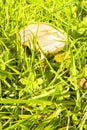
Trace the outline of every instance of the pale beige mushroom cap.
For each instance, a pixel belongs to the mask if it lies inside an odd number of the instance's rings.
[[[21,43],[22,41],[23,45],[28,45],[26,46],[32,47],[33,43],[34,45],[33,41],[34,36],[35,37],[39,44],[44,52],[53,53],[57,51],[59,51],[64,48],[66,39],[66,37],[63,31],[59,29],[57,30],[51,26],[47,24],[42,23],[40,24],[31,24],[23,29],[19,31],[21,32],[19,32],[21,39]],[[37,44],[36,47],[38,51],[39,49],[38,45]]]

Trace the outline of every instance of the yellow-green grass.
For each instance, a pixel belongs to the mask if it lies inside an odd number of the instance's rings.
[[[87,91],[82,88],[79,84],[80,79],[87,76],[87,8],[87,4],[86,0],[36,0],[1,0],[0,3],[0,130],[83,130],[87,130]],[[23,47],[20,41],[19,32],[20,29],[32,23],[39,23],[42,22],[49,23],[57,28],[60,28],[66,32],[67,36],[67,41],[66,46],[63,52],[65,55],[64,59],[59,63],[55,61],[53,57],[45,56],[44,63],[40,58],[39,54],[34,50],[32,50],[30,55],[29,49],[27,47]]]

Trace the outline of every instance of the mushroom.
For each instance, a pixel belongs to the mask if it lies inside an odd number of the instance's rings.
[[[31,50],[34,45],[38,51],[41,52],[41,56],[42,54],[41,49],[42,49],[44,53],[48,53],[53,54],[63,49],[64,48],[66,39],[66,35],[64,33],[61,29],[58,29],[58,30],[48,24],[42,23],[38,24],[31,24],[23,29],[19,32],[22,44],[28,46],[29,46],[29,47]],[[34,37],[38,43],[39,44],[34,43]]]

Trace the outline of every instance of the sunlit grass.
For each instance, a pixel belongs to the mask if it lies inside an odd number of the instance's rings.
[[[32,0],[18,0],[14,1],[10,0],[1,0],[0,5],[0,129],[3,130],[83,130],[87,130],[87,91],[82,88],[79,84],[80,79],[87,76],[87,7],[87,3],[85,0],[79,1],[80,0],[73,1],[75,0],[44,0]],[[41,22],[49,23],[54,27],[63,29],[67,35],[67,39],[66,46],[63,52],[65,56],[61,62],[57,62],[54,60],[54,56],[49,57],[49,56],[44,57],[46,58],[42,62],[38,53],[34,51],[30,53],[28,48],[21,45],[19,34],[19,29],[23,28],[31,23],[39,23]]]

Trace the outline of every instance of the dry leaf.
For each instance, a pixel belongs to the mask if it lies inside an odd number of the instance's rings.
[[[64,53],[59,53],[55,55],[54,58],[55,61],[61,63],[64,59],[65,56]]]
[[[82,88],[87,89],[87,82],[86,78],[82,78],[80,81],[80,83],[79,83]]]

